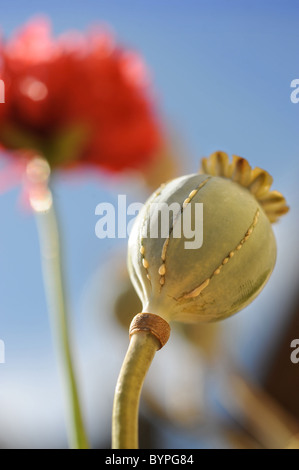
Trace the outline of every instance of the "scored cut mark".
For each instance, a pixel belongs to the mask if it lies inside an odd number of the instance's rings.
[[[244,236],[240,241],[233,251],[230,251],[228,255],[223,259],[221,264],[216,268],[209,278],[208,278],[198,286],[190,291],[182,295],[175,300],[179,301],[192,298],[198,297],[203,290],[208,286],[212,278],[220,273],[223,266],[227,264],[231,258],[235,255],[235,252],[240,250],[251,235],[254,229],[257,224],[260,212],[257,208],[253,221],[247,230]]]
[[[185,198],[181,207],[181,211],[180,212],[174,220],[172,226],[169,231],[169,234],[164,243],[162,249],[161,257],[162,263],[159,268],[158,272],[160,276],[160,292],[165,282],[166,266],[165,261],[166,263],[166,256],[169,243],[171,234],[173,232],[174,226],[178,219],[179,218],[186,207],[196,195],[201,188],[211,179],[211,175],[203,181],[194,189],[190,192],[187,198]]]
[[[144,237],[141,236],[140,243],[140,249],[139,251],[141,255],[142,260],[142,264],[146,271],[146,276],[150,283],[151,285],[151,280],[149,272],[148,273],[149,264],[148,260],[145,258],[145,254]],[[152,196],[152,197],[148,204],[148,209],[144,217],[144,218],[141,229],[141,235],[142,235],[147,218],[147,217],[149,210],[150,204],[160,195],[162,191],[165,186],[164,182],[156,191]]]

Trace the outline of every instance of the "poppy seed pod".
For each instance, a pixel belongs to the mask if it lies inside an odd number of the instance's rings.
[[[132,229],[129,240],[128,263],[131,279],[143,305],[143,312],[151,312],[164,318],[167,322],[174,321],[188,322],[221,320],[235,313],[248,305],[259,293],[267,282],[274,267],[276,258],[276,244],[271,225],[281,215],[288,211],[284,197],[277,191],[269,191],[273,180],[266,171],[259,168],[252,169],[246,160],[240,157],[234,156],[231,164],[225,152],[217,152],[202,160],[202,174],[193,174],[177,178],[161,186],[149,199],[138,216]],[[187,236],[186,232],[193,235],[193,241]]]

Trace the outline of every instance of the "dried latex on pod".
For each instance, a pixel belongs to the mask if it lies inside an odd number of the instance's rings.
[[[257,296],[267,282],[274,267],[276,258],[276,244],[271,224],[288,211],[285,199],[278,191],[271,191],[272,178],[266,171],[259,168],[252,168],[244,158],[234,156],[231,163],[227,154],[223,152],[217,152],[203,159],[200,174],[192,174],[174,179],[163,185],[151,196],[138,216],[129,238],[128,263],[131,279],[143,305],[143,312],[149,312],[160,316],[168,322],[174,321],[191,322],[220,320],[233,314],[245,307]],[[184,235],[184,218],[187,213],[190,218],[189,225],[197,230],[203,230],[203,244],[197,249],[187,248],[189,240]],[[163,208],[179,207],[179,210],[167,213],[168,233],[162,231]],[[195,209],[196,203],[203,203],[203,222],[199,228]]]

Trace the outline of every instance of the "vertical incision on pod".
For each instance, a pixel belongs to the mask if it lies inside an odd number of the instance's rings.
[[[209,277],[198,286],[190,291],[182,295],[175,300],[179,301],[194,298],[198,296],[209,284],[212,278],[220,273],[223,266],[227,264],[234,255],[236,251],[239,251],[251,235],[254,229],[257,224],[260,212],[258,208],[251,224],[243,237],[235,248],[227,254],[227,256],[223,259],[221,263],[213,272],[210,277]]]
[[[161,289],[165,283],[166,265],[166,256],[169,243],[171,234],[173,232],[174,226],[180,216],[186,207],[191,201],[202,187],[212,178],[209,176],[203,181],[194,189],[190,192],[188,196],[184,201],[181,207],[181,211],[180,212],[173,221],[171,228],[170,226],[169,234],[164,243],[162,248],[161,257],[162,263],[159,268],[158,272],[160,276],[160,291],[162,290]]]
[[[147,219],[150,208],[151,203],[161,194],[162,190],[165,186],[164,182],[152,196],[150,201],[149,201],[146,213],[144,217],[141,229],[140,250],[139,249],[142,259],[142,264],[146,271],[146,276],[150,283],[151,284],[150,274],[148,273],[149,263],[146,257],[144,241],[144,236],[142,236]]]

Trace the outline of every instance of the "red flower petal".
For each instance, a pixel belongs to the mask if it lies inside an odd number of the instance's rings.
[[[0,47],[1,76],[5,84],[5,104],[0,105],[0,144],[8,150],[15,149],[30,149],[45,157],[52,167],[69,167],[71,162],[77,165],[91,165],[117,171],[141,166],[153,157],[162,140],[160,126],[153,106],[149,83],[149,76],[145,64],[139,55],[116,45],[112,34],[105,29],[95,29],[88,33],[70,32],[55,40],[51,37],[50,25],[47,19],[37,19],[27,24],[8,41]]]

